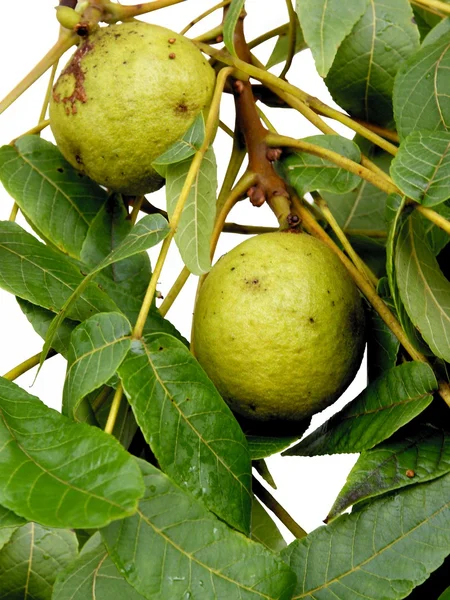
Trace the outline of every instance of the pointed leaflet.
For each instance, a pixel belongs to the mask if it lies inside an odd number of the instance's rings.
[[[439,21],[431,30],[423,41],[422,48],[434,43],[444,36],[448,36],[450,29],[450,18],[448,17]]]
[[[302,196],[307,192],[317,190],[324,190],[336,193],[345,193],[354,189],[361,181],[359,177],[329,161],[306,152],[300,152],[296,151],[280,161],[290,184],[294,187],[298,194]],[[358,146],[352,141],[337,135],[318,135],[308,137],[301,140],[336,152],[358,163],[360,162],[361,154]]]
[[[0,150],[0,179],[8,193],[12,196],[24,214],[42,236],[64,252],[76,258],[80,256],[81,247],[91,222],[108,197],[106,191],[85,176],[76,171],[63,157],[56,146],[36,135],[20,137],[13,146],[3,146]]]
[[[319,75],[325,78],[334,60],[337,52],[342,42],[352,30],[355,24],[363,14],[369,0],[350,0],[344,3],[340,0],[297,0],[297,11],[307,44],[311,49]]]
[[[433,351],[435,355],[450,362],[450,283],[443,275],[434,256],[427,243],[423,225],[414,211],[401,227],[397,244],[395,261],[396,277],[402,301],[409,316]]]
[[[22,311],[38,335],[45,339],[48,328],[56,315],[52,312],[40,307],[20,298],[16,299]],[[60,326],[53,339],[52,347],[66,359],[69,351],[71,334],[78,323],[69,319],[65,319]]]
[[[142,479],[135,461],[113,437],[96,428],[83,424],[77,424],[44,405],[41,401],[7,380],[0,377],[0,504],[26,519],[35,521],[49,527],[96,528],[133,513],[143,492]]]
[[[362,600],[399,600],[406,597],[413,588],[421,583],[439,566],[450,551],[450,474],[438,480],[418,486],[370,504],[355,514],[341,516],[329,525],[316,530],[300,541],[295,541],[281,554],[296,573],[298,583],[292,600]]]
[[[363,452],[347,478],[346,484],[340,492],[330,512],[329,518],[334,518],[348,507],[364,500],[415,484],[435,479],[450,472],[450,435],[444,431],[425,423],[421,423],[408,434],[398,435],[368,451]]]
[[[0,600],[51,600],[53,584],[59,572],[76,558],[78,551],[78,541],[75,533],[71,531],[62,529],[49,529],[34,523],[28,523],[15,531],[7,545],[0,552]]]
[[[450,127],[450,100],[448,71],[450,67],[450,42],[445,35],[432,44],[425,45],[406,62],[402,66],[396,78],[393,97],[396,127],[402,140],[415,130],[442,131],[448,131]]]
[[[68,359],[68,364],[63,394],[63,414],[77,421],[77,412],[83,399],[90,393],[109,381],[113,376],[125,357],[130,347],[131,341],[131,326],[128,320],[119,313],[100,313],[81,323],[72,334]]]
[[[262,544],[274,552],[279,552],[286,547],[286,542],[272,519],[266,510],[255,497],[253,497],[252,506],[250,538],[256,542]]]
[[[116,262],[123,260],[141,252],[157,244],[166,237],[169,230],[167,222],[162,215],[148,215],[136,224],[120,244],[116,247],[98,264],[87,274],[74,291],[66,301],[50,325],[48,329],[41,357],[41,367],[48,352],[52,345],[53,338],[61,324],[66,316],[70,315],[73,304],[76,303],[92,280],[100,271]]]
[[[109,556],[99,533],[95,533],[86,543],[77,559],[68,565],[64,570],[59,573],[54,586],[52,600],[144,600],[142,596],[125,580]]]
[[[176,232],[175,239],[184,263],[193,274],[200,275],[206,272],[211,268],[210,255],[210,242],[215,220],[216,207],[217,171],[216,161],[213,149],[209,148],[205,155],[190,191]],[[167,209],[170,219],[173,214],[191,164],[190,160],[168,165],[166,175],[166,187]]]
[[[434,133],[415,131],[408,136],[401,144],[398,152],[392,163],[390,173],[394,182],[406,196],[426,206],[432,207],[441,203],[450,198],[450,131],[438,131]]]
[[[251,497],[250,493],[251,471],[250,458],[245,437],[233,415],[193,356],[183,344],[171,336],[164,334],[149,334],[140,341],[133,341],[129,354],[119,369],[125,393],[133,409],[137,422],[163,470],[202,501],[222,519],[241,531],[248,532],[250,523]]]
[[[366,388],[358,397],[297,445],[283,454],[288,455],[312,456],[328,454],[357,452],[371,448],[388,437],[423,411],[432,401],[432,393],[437,387],[436,379],[430,366],[420,362],[409,362],[393,368],[386,372]]]
[[[266,70],[286,60],[289,53],[289,41],[288,26],[284,32],[280,34],[269,59],[266,65]],[[300,26],[298,20],[296,20],[296,34],[295,55],[308,47],[307,43],[306,43]]]
[[[15,223],[6,221],[0,221],[0,287],[32,303],[52,311],[58,311],[84,279],[79,269],[60,253],[46,246]],[[118,310],[116,306],[96,285],[91,283],[77,300],[66,315],[73,319],[82,321],[97,312]]]
[[[223,25],[223,35],[225,47],[232,55],[236,55],[236,51],[234,45],[234,35],[237,23],[245,4],[245,0],[231,0],[226,15]]]
[[[326,79],[327,86],[335,101],[354,117],[358,117],[370,122],[388,126],[393,119],[392,94],[395,77],[400,66],[419,46],[419,36],[417,28],[413,23],[413,13],[408,0],[369,0],[365,13],[339,48],[334,62]]]
[[[110,555],[127,580],[148,600],[172,600],[182,598],[200,600],[224,599],[255,600],[290,600],[294,584],[294,578],[289,568],[277,557],[265,548],[226,526],[189,494],[176,485],[165,475],[148,463],[139,460],[144,476],[146,491],[136,515],[111,525],[101,531]]]
[[[194,155],[201,146],[203,142],[205,134],[205,125],[203,113],[199,113],[191,126],[181,139],[176,142],[165,152],[154,160],[152,165],[162,176],[166,177],[166,169],[168,165],[183,161]]]
[[[302,434],[300,433],[299,435],[287,437],[273,437],[265,436],[247,435],[247,439],[252,460],[262,459],[278,453],[287,448],[294,442],[300,438]]]

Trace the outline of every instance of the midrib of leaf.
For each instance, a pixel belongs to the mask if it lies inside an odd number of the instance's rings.
[[[31,522],[31,531],[30,552],[28,564],[26,583],[24,593],[24,600],[28,597],[28,592],[31,573],[31,568],[33,556],[34,539],[35,533],[35,524]]]
[[[376,13],[375,9],[374,0],[369,0],[372,8],[372,41],[371,50],[369,56],[369,60],[368,71],[366,81],[366,86],[364,102],[365,106],[366,120],[370,122],[369,113],[369,107],[368,103],[371,74],[373,62],[373,58],[375,45],[376,33]]]
[[[238,477],[233,472],[230,468],[202,436],[200,432],[194,427],[190,421],[184,414],[176,402],[172,402],[172,404],[176,409],[181,417],[211,452],[215,456],[217,461],[220,462],[238,483],[243,490],[249,495],[249,493]],[[171,394],[164,383],[161,379],[148,351],[147,345],[144,342],[143,346],[150,365],[155,375],[155,377],[163,389],[166,395],[166,397],[171,398]],[[163,367],[166,368],[173,366],[177,366],[176,364]]]
[[[431,394],[427,392],[423,392],[417,396],[407,398],[406,400],[399,401],[394,403],[387,406],[381,406],[377,408],[360,413],[356,414],[351,414],[342,418],[342,422],[348,420],[365,416],[371,414],[377,413],[381,411],[390,410],[399,406],[422,399]]]
[[[20,156],[24,161],[24,162],[28,164],[30,168],[38,174],[53,187],[54,187],[56,191],[60,192],[63,197],[68,200],[68,201],[79,215],[86,224],[89,227],[89,222],[82,213],[77,205],[73,203],[72,199],[65,193],[51,180],[42,172],[37,168],[28,160],[24,157],[26,156],[18,152],[18,156]]]
[[[203,568],[228,582],[236,585],[246,591],[250,592],[268,600],[273,600],[273,598],[261,592],[247,586],[226,576],[226,575],[202,562],[194,556],[194,554],[188,552],[177,544],[164,533],[165,529],[160,529],[154,525],[138,508],[137,512],[143,521],[148,525],[169,544],[179,552],[184,555],[190,560]],[[257,581],[254,585],[258,585],[261,581]],[[172,527],[180,523],[168,526]],[[203,551],[203,548],[198,549]],[[200,519],[202,522],[204,519]],[[140,525],[138,531],[140,530]],[[225,566],[230,566],[229,564]]]
[[[441,54],[437,62],[436,63],[434,77],[434,86],[436,103],[437,109],[439,113],[441,121],[445,128],[448,129],[440,104],[438,91],[437,84],[437,78],[440,64],[444,56],[450,48],[450,44],[445,47],[445,48]]]
[[[324,29],[325,17],[327,9],[328,4],[328,0],[325,0],[322,13],[321,25],[320,29],[321,47],[322,67],[322,71],[325,71],[325,67],[324,62],[325,62],[324,41]]]
[[[0,408],[0,414],[4,424],[11,436],[12,440],[8,440],[7,442],[0,450],[3,450],[10,441],[15,441],[19,448],[29,460],[33,464],[37,465],[43,472],[59,482],[70,488],[87,496],[95,498],[110,505],[123,510],[121,506],[105,497],[99,496],[92,492],[84,490],[58,477],[42,465],[27,452],[19,442],[4,417],[4,410]],[[7,481],[5,488],[9,485],[9,481]],[[84,457],[77,457],[77,460],[79,460]],[[30,489],[30,494],[34,488],[34,487]],[[14,471],[10,478],[15,475]],[[60,467],[66,465],[58,465]],[[37,483],[35,482],[33,486]]]
[[[442,506],[436,511],[421,522],[385,546],[384,546],[371,556],[359,564],[331,580],[326,582],[322,585],[310,590],[299,596],[294,596],[292,600],[300,600],[306,597],[305,595],[311,595],[318,591],[326,588],[333,583],[337,582],[345,586],[340,580],[350,574],[362,569],[367,564],[379,555],[389,549],[397,543],[410,535],[421,527],[427,522],[446,509],[450,507],[450,501]],[[355,532],[359,521],[363,513],[357,513],[358,515],[357,519],[355,522]],[[352,543],[352,565],[353,563],[353,545]],[[373,528],[374,530],[377,521],[375,521]],[[377,575],[371,572],[370,575]],[[306,559],[308,559],[309,549]],[[306,577],[306,568],[305,570],[305,579]],[[331,535],[330,537],[330,545],[331,543]],[[353,543],[355,538],[353,535]]]
[[[126,335],[116,339],[110,342],[108,342],[102,346],[95,347],[91,350],[79,356],[70,366],[67,372],[66,380],[72,368],[79,362],[89,356],[98,352],[100,352],[109,347],[113,345],[123,341],[127,339],[131,339],[131,335]]]
[[[417,255],[414,237],[412,229],[413,225],[411,219],[409,219],[408,226],[410,233],[412,254],[412,258],[416,264],[420,278],[422,279],[424,285],[425,291],[428,291],[430,296],[434,303],[437,307],[439,312],[443,315],[446,320],[450,323],[450,318],[448,314],[444,311],[435,297],[430,286],[427,281],[422,270],[420,262]],[[433,331],[430,324],[430,331],[434,341]],[[428,323],[429,321],[428,316],[425,310],[424,314],[426,316]]]
[[[22,261],[28,262],[39,270],[46,274],[60,283],[73,293],[74,289],[69,286],[66,282],[57,277],[57,276],[40,265],[33,262],[28,256],[24,256],[14,251],[10,248],[0,243],[0,247],[14,255],[18,257]],[[89,305],[97,312],[97,309],[88,299],[84,298],[82,299]]]
[[[106,552],[104,556],[99,562],[93,573],[92,592],[92,596],[93,600],[96,600],[97,596],[96,591],[97,584],[98,574],[103,564],[108,557],[108,553]],[[80,584],[80,588],[84,582],[84,581]],[[79,588],[76,590],[77,592]],[[85,578],[88,579],[89,577]]]
[[[423,193],[424,195],[425,196],[434,182],[435,177],[444,160],[450,149],[450,143],[449,141],[445,150],[440,157],[438,162],[431,177],[430,178],[425,189]]]
[[[354,204],[342,228],[342,229],[346,229],[353,218],[354,215],[358,207],[363,195],[363,193],[366,187],[367,183],[363,181],[359,188],[357,196]]]

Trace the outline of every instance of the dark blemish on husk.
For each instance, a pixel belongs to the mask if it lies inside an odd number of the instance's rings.
[[[231,267],[231,269],[229,270],[234,271],[235,269],[235,267]]]
[[[87,97],[84,86],[85,78],[85,73],[81,66],[82,59],[95,47],[91,42],[86,42],[76,51],[72,59],[66,68],[62,72],[60,77],[73,75],[75,82],[75,87],[71,96],[61,98],[61,94],[57,92],[58,82],[55,86],[53,92],[53,98],[56,103],[62,103],[65,105],[67,114],[76,114],[77,112],[76,102],[86,103]]]
[[[78,154],[75,155],[75,159],[77,163],[77,164],[82,165],[83,163],[83,161],[80,155]]]
[[[249,408],[253,411],[256,412],[257,409],[255,404],[251,403],[253,404],[249,404]]]
[[[309,317],[309,322],[311,323],[315,323],[315,321],[313,317]]]
[[[175,110],[176,110],[177,113],[181,113],[183,114],[187,112],[188,110],[188,106],[184,103],[182,102],[177,105]]]

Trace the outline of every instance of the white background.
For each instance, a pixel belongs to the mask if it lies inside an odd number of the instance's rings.
[[[273,456],[267,461],[278,486],[277,491],[271,491],[298,522],[308,531],[320,526],[356,459],[356,454],[310,458]],[[54,8],[57,0],[22,0],[18,2],[2,2],[2,35],[0,39],[0,99],[5,96],[48,50],[57,38],[58,28]],[[5,373],[19,363],[41,350],[43,341],[33,330],[19,308],[13,296],[0,289],[0,375]],[[5,144],[37,124],[48,80],[47,73],[11,107],[0,116],[0,144]],[[50,406],[59,409],[65,372],[65,360],[58,356],[47,361],[33,386],[35,369],[15,381],[29,392],[39,397]],[[246,34],[248,40],[287,21],[286,5],[282,0],[247,0]],[[215,4],[217,0],[191,0],[141,17],[142,20],[151,21],[179,31],[195,16]],[[309,51],[305,51],[296,57],[289,74],[289,81],[332,105],[331,99],[325,86],[317,74]],[[292,110],[271,109],[261,106],[280,133],[300,138],[319,132],[298,113]],[[185,336],[189,337],[196,278],[192,277],[167,316]],[[240,203],[231,214],[229,220],[249,224],[260,224],[276,226],[276,220],[267,207],[254,208],[246,201]],[[364,364],[352,385],[337,403],[313,419],[312,430],[357,394],[364,387],[366,380]],[[163,295],[167,293],[182,267],[177,251],[172,249],[160,280],[159,289]],[[223,176],[230,151],[230,139],[220,129],[214,145],[219,166],[219,179]],[[243,240],[243,236],[224,234],[220,240],[217,257]],[[220,14],[216,13],[190,31],[188,35],[195,36],[219,24]],[[222,120],[232,127],[234,122],[233,99],[224,97],[221,113]],[[8,219],[13,203],[0,184],[0,219]],[[255,52],[262,62],[268,59],[274,44],[273,40],[259,47]],[[164,190],[150,196],[154,204],[164,208]],[[338,123],[329,122],[340,133],[351,138],[351,133]],[[51,131],[45,130],[43,137],[52,140]],[[29,230],[24,220],[19,216],[17,222]],[[158,248],[150,253],[154,264]],[[293,537],[283,528],[286,539],[290,541]],[[278,75],[282,66],[271,69]],[[60,64],[64,65],[68,57],[64,57]],[[134,4],[128,0],[122,4]]]

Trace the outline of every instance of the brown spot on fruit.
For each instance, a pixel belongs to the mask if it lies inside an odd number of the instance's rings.
[[[176,108],[176,112],[181,113],[186,113],[188,110],[188,106],[184,103],[182,102],[178,104]]]
[[[61,102],[65,105],[67,114],[76,114],[77,112],[76,102],[86,103],[87,99],[86,91],[84,87],[85,75],[81,65],[83,58],[95,47],[90,42],[86,42],[78,48],[67,67],[61,72],[61,77],[72,75],[75,81],[74,89],[71,95],[63,98],[61,98],[61,94],[56,91],[58,84],[56,84],[53,94],[54,102],[59,103]]]
[[[172,60],[176,58],[176,54],[174,53],[170,53],[169,55],[169,59],[173,59]]]
[[[176,38],[169,38],[168,42],[170,43],[168,44],[174,44],[176,42]]]

